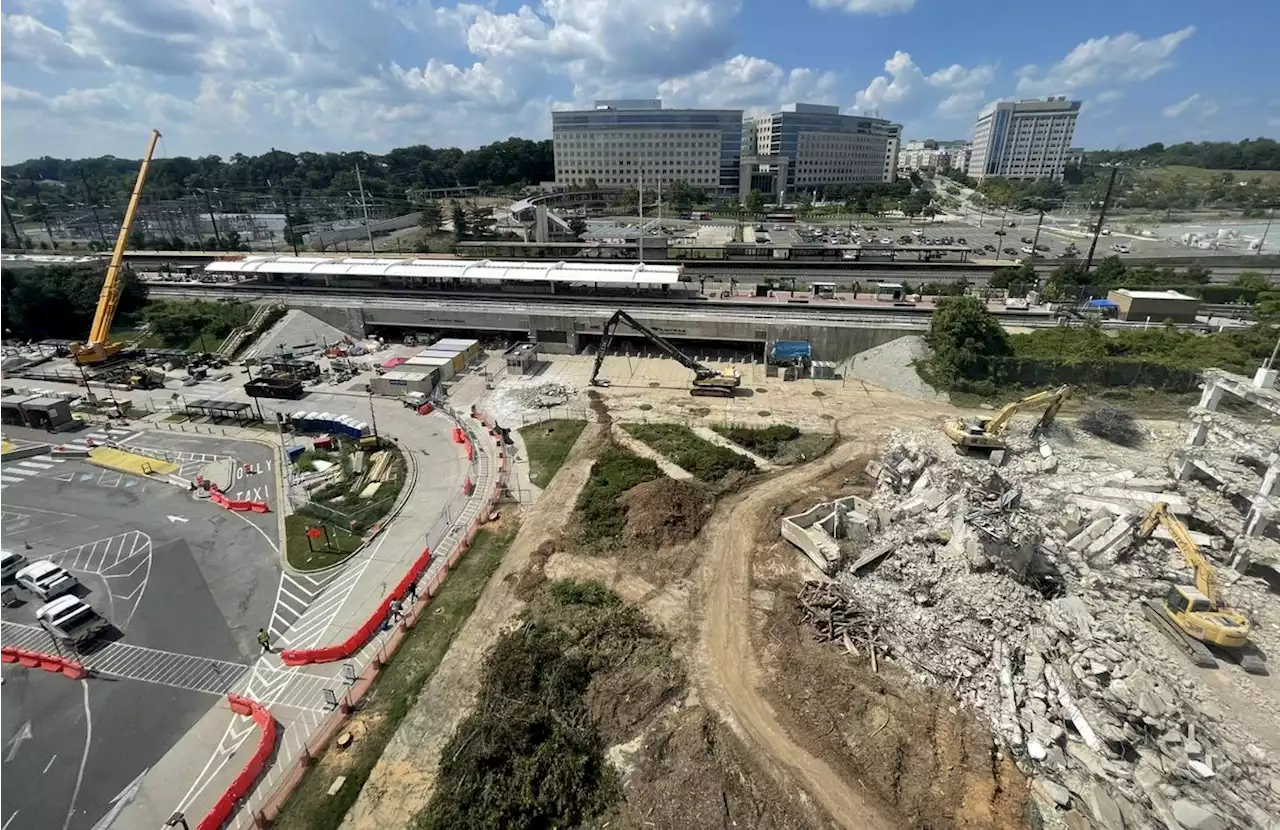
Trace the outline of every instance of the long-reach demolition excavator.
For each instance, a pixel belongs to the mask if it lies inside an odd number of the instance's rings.
[[[1196,666],[1213,669],[1218,663],[1207,643],[1227,650],[1246,672],[1260,675],[1267,672],[1265,663],[1249,640],[1252,626],[1247,617],[1225,605],[1219,594],[1214,571],[1185,526],[1170,510],[1167,503],[1155,503],[1133,534],[1133,544],[1141,544],[1150,538],[1158,524],[1163,526],[1194,572],[1195,585],[1172,585],[1162,601],[1146,600],[1142,602],[1143,614],[1188,654]]]
[[[1070,396],[1072,390],[1069,385],[1063,385],[1055,389],[1047,390],[1027,396],[1004,406],[994,417],[969,420],[956,420],[947,422],[944,426],[945,433],[960,450],[983,449],[996,451],[1007,449],[1001,436],[1013,416],[1022,408],[1045,403],[1049,404],[1032,432],[1033,436],[1050,426],[1064,403]]]
[[[667,354],[695,373],[690,394],[696,396],[711,396],[732,397],[741,383],[741,374],[735,369],[720,372],[704,365],[682,352],[669,341],[632,317],[623,310],[618,310],[606,321],[590,379],[591,386],[610,386],[610,381],[598,377],[604,360],[620,323],[625,323]]]
[[[75,362],[80,365],[99,363],[115,358],[124,347],[124,343],[111,341],[110,332],[123,288],[122,268],[123,258],[156,145],[161,136],[159,131],[153,130],[131,194],[106,273],[88,340],[82,344],[72,344],[71,351]]]

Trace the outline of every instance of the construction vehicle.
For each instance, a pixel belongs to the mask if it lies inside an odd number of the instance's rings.
[[[1047,404],[1045,411],[1031,433],[1033,437],[1051,425],[1062,406],[1070,396],[1072,390],[1068,384],[1030,395],[1006,405],[994,417],[965,420],[961,419],[947,422],[944,426],[944,432],[960,450],[981,449],[996,451],[1006,450],[1006,445],[1001,436],[1011,419],[1020,409],[1041,404]]]
[[[1208,646],[1213,645],[1228,651],[1247,673],[1266,674],[1265,663],[1249,641],[1252,625],[1244,615],[1227,607],[1219,595],[1214,570],[1184,524],[1171,512],[1167,503],[1157,502],[1133,533],[1132,544],[1140,544],[1149,539],[1158,525],[1164,527],[1194,573],[1195,585],[1172,585],[1163,600],[1143,600],[1142,606],[1143,615],[1186,652],[1198,667],[1215,668],[1218,662]]]
[[[166,376],[163,370],[138,364],[131,367],[128,377],[129,386],[134,389],[145,390],[164,388],[166,380]]]
[[[690,394],[697,396],[711,396],[732,397],[741,383],[741,375],[735,368],[721,372],[706,366],[685,354],[668,340],[635,319],[623,310],[618,310],[606,322],[589,383],[594,386],[606,387],[610,385],[610,381],[598,377],[602,365],[620,323],[625,323],[667,354],[695,373]]]
[[[82,344],[72,344],[71,351],[75,362],[80,365],[101,363],[117,356],[126,344],[111,341],[110,332],[123,288],[123,259],[150,165],[160,133],[153,130],[133,188],[107,269],[88,340]]]

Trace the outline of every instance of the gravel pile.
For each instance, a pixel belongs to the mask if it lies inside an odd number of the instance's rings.
[[[913,398],[930,401],[946,401],[946,395],[936,391],[921,379],[913,365],[913,361],[923,360],[929,355],[923,336],[905,336],[860,353],[849,360],[843,371],[845,378],[855,378],[869,384]]]
[[[519,422],[530,415],[535,420],[550,416],[545,414],[550,410],[570,404],[582,404],[575,387],[552,381],[528,384],[518,378],[503,384],[496,391],[487,407],[488,411],[501,422]]]

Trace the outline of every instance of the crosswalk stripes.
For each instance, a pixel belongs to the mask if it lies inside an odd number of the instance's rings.
[[[176,653],[111,641],[90,649],[82,655],[83,665],[100,674],[222,696],[234,689],[250,667],[244,663]],[[6,645],[37,650],[47,648],[48,636],[40,627],[2,621],[0,625],[0,633]]]
[[[368,566],[370,560],[366,559],[344,569],[325,584],[318,593],[312,594],[312,599],[302,612],[294,616],[291,623],[286,623],[286,617],[282,615],[282,603],[278,602],[271,622],[280,646],[292,648],[312,648],[323,642],[329,628],[345,604]]]

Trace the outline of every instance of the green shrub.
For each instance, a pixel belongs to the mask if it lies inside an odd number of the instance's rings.
[[[709,483],[718,482],[733,471],[756,472],[756,465],[752,460],[727,448],[719,446],[699,437],[689,427],[673,424],[626,424],[624,429],[700,480]]]
[[[712,428],[726,438],[758,455],[772,459],[782,451],[783,445],[800,437],[801,433],[798,428],[788,425],[774,425],[762,428],[735,426],[728,427],[718,426]]]
[[[608,445],[593,465],[589,478],[579,496],[577,506],[582,519],[584,536],[589,541],[601,541],[621,535],[624,527],[625,515],[617,503],[617,498],[637,484],[663,477],[655,461],[641,458],[615,445]]]

